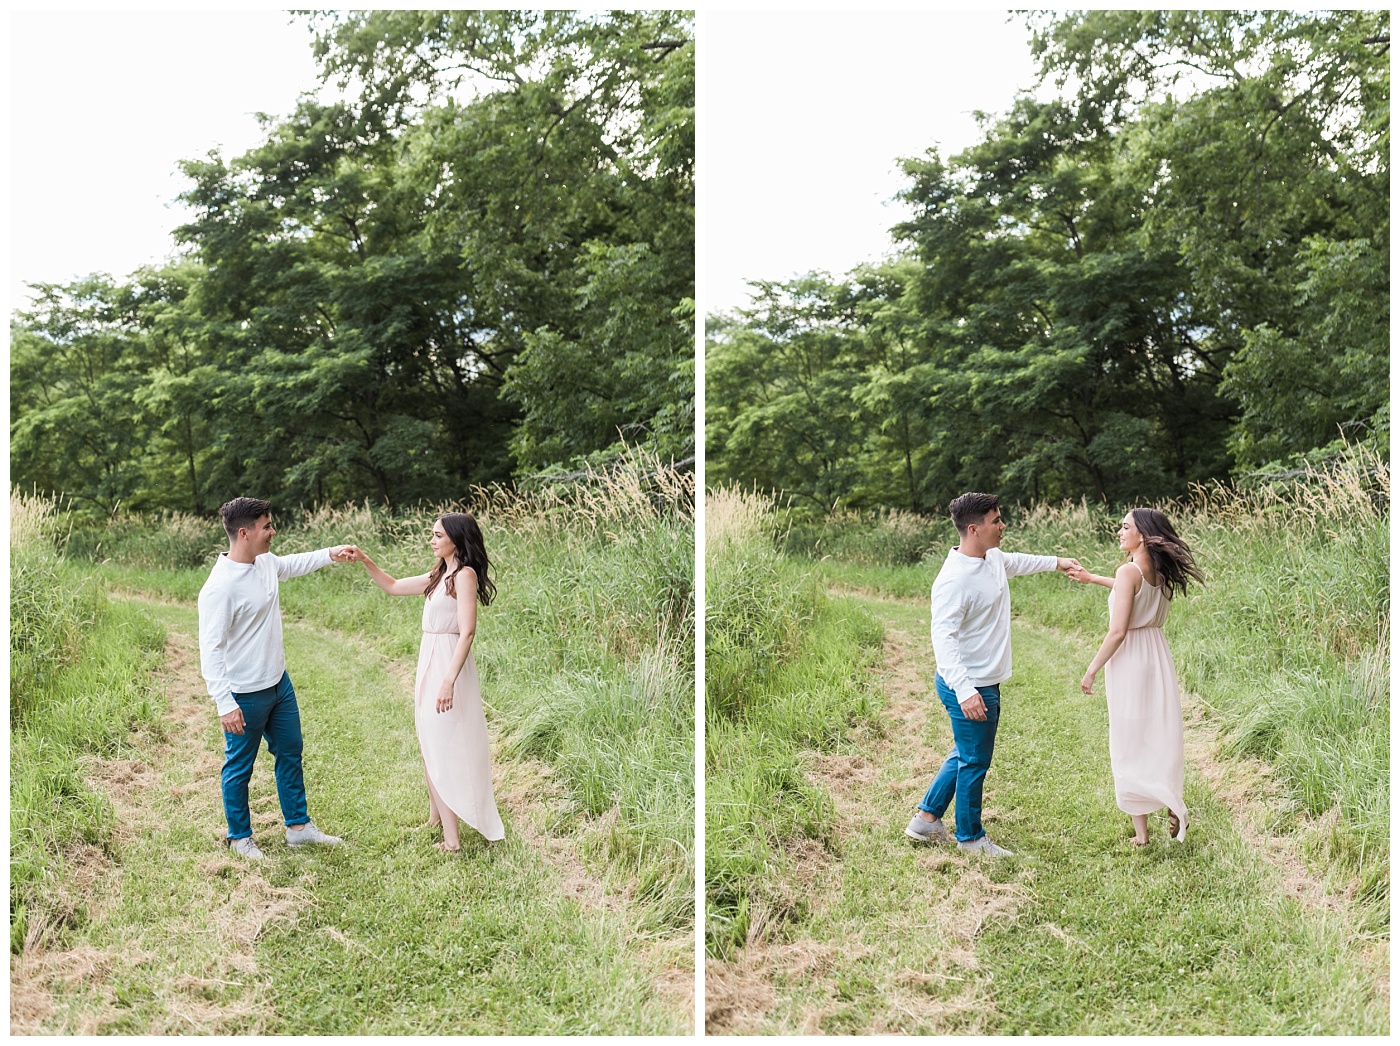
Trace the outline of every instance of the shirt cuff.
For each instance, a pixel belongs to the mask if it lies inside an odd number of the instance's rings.
[[[215,699],[216,708],[217,714],[221,717],[230,713],[240,708],[233,694],[231,692]]]

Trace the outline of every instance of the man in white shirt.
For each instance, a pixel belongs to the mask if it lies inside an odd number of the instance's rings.
[[[960,543],[950,551],[931,589],[931,636],[937,665],[936,688],[950,718],[955,746],[933,781],[905,833],[917,841],[946,841],[949,836],[941,818],[951,802],[955,806],[956,836],[960,849],[1002,857],[1011,854],[988,839],[981,822],[983,782],[991,763],[1000,708],[1000,684],[1012,675],[1009,578],[1018,575],[1080,567],[1076,559],[1002,552],[999,546],[1005,529],[996,495],[968,492],[951,501],[950,510]]]
[[[222,774],[222,792],[228,828],[227,845],[242,856],[259,860],[264,857],[252,836],[247,790],[261,739],[265,736],[274,760],[274,774],[289,845],[338,844],[342,839],[322,833],[308,817],[302,769],[302,734],[296,695],[285,668],[278,581],[306,574],[336,561],[351,562],[354,546],[342,546],[282,557],[269,552],[274,530],[267,500],[239,497],[222,506],[221,515],[230,543],[229,552],[221,553],[198,597],[202,672],[224,729],[226,754]]]

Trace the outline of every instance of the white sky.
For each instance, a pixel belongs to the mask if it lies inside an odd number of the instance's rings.
[[[946,156],[977,140],[973,109],[1002,112],[1034,78],[1023,25],[1000,12],[701,12],[697,24],[700,83],[699,189],[702,310],[712,313],[746,303],[748,279],[784,279],[815,268],[839,274],[891,251],[888,229],[907,215],[891,198],[904,185],[896,161],[938,144]],[[175,196],[189,186],[175,164],[217,148],[234,157],[263,140],[253,113],[288,114],[301,93],[319,91],[306,22],[283,11],[14,12],[9,17],[10,98],[8,310],[27,304],[29,282],[66,282],[99,270],[120,278],[173,252],[169,231],[186,218]]]
[[[909,215],[892,197],[907,184],[896,164],[900,157],[920,155],[936,143],[946,158],[979,140],[973,110],[998,113],[1008,110],[1018,89],[1030,89],[1035,79],[1024,23],[1001,12],[894,11],[874,12],[701,12],[697,28],[700,81],[699,182],[701,307],[708,314],[748,304],[747,279],[785,280],[816,268],[839,276],[863,261],[878,261],[894,248],[887,230]]]
[[[12,12],[9,17],[10,114],[7,169],[10,194],[10,247],[7,312],[28,304],[28,282],[67,282],[98,270],[122,278],[144,264],[159,263],[175,249],[169,233],[188,216],[174,198],[191,185],[175,166],[180,159],[200,158],[217,146],[226,158],[238,155],[263,140],[254,113],[290,114],[300,94],[319,91],[307,22],[282,11]]]

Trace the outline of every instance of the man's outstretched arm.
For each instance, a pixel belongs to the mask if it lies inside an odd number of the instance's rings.
[[[353,562],[355,545],[338,545],[309,552],[292,554],[284,556],[274,555],[278,578],[283,580],[307,574],[336,562]]]

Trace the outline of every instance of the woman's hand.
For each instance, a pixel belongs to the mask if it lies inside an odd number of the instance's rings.
[[[1080,688],[1083,693],[1087,695],[1092,695],[1094,683],[1098,672],[1087,672],[1082,679],[1080,683]]]
[[[443,681],[437,698],[436,709],[439,714],[450,711],[454,703],[454,680],[448,679]]]
[[[1094,576],[1089,570],[1077,564],[1065,571],[1067,577],[1074,581],[1082,583],[1090,583]]]

